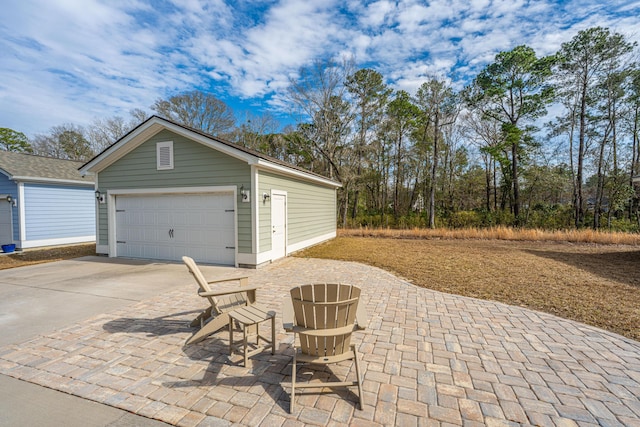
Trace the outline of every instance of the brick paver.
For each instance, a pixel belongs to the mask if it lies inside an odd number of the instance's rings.
[[[182,347],[192,331],[187,324],[201,310],[203,303],[196,293],[195,284],[185,283],[157,297],[20,344],[0,348],[0,373],[131,411],[138,414],[182,426],[239,425],[291,426],[296,425],[405,425],[409,426],[488,425],[534,425],[557,426],[596,425],[640,425],[640,343],[585,325],[525,309],[418,288],[382,270],[360,264],[323,260],[290,258],[255,271],[242,270],[257,285],[260,302],[277,310],[277,354],[266,353],[253,357],[249,367],[242,367],[240,356],[227,356],[228,336],[223,330],[198,345]],[[358,410],[355,390],[335,390],[321,395],[303,392],[297,398],[297,413],[289,414],[289,388],[293,337],[282,330],[281,304],[291,286],[309,282],[345,281],[361,287],[370,322],[366,331],[356,333],[363,368],[365,409]],[[328,369],[299,368],[317,378],[355,376],[353,363],[346,362]]]

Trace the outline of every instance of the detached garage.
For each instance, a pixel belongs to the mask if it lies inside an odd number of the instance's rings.
[[[18,249],[91,242],[95,241],[95,213],[94,184],[92,175],[84,177],[78,172],[79,162],[6,151],[0,151],[0,245],[13,244]]]
[[[99,202],[96,214],[97,230],[97,252],[114,257],[121,257],[179,261],[184,254],[202,263],[254,267],[276,260],[296,251],[332,238],[336,236],[336,193],[339,183],[256,152],[154,115],[79,169],[81,173],[95,175],[95,193]]]

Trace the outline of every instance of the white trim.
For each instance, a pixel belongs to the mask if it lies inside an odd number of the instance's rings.
[[[116,223],[116,197],[117,193],[113,194],[111,190],[107,190],[107,209],[108,231],[108,240],[107,244],[108,248],[108,257],[116,257],[117,255]]]
[[[295,177],[329,186],[334,188],[338,188],[342,187],[342,184],[328,179],[298,170],[287,167],[273,163],[263,159],[258,159],[258,166],[262,169],[267,171],[271,171]]]
[[[156,168],[158,171],[167,170],[174,170],[174,158],[173,141],[162,141],[156,143]],[[162,159],[161,152],[163,148],[169,148],[168,164],[164,165],[161,162]]]
[[[259,212],[261,199],[261,195],[259,189],[259,180],[257,171],[255,165],[251,165],[251,174],[252,186],[254,195],[252,204],[251,209],[251,222],[252,244],[252,253],[259,253]]]
[[[94,197],[95,207],[94,211],[95,217],[95,223],[96,243],[97,243],[100,235],[99,230],[99,219],[100,205],[99,201],[96,197]],[[94,196],[95,196],[95,191],[98,191],[99,187],[98,178],[98,176],[96,176],[94,188]]]
[[[109,247],[108,245],[102,245],[96,244],[96,254],[103,254],[108,255]]]
[[[17,199],[18,209],[18,219],[19,235],[19,239],[20,243],[25,242],[26,240],[26,219],[25,200],[24,183],[18,181],[17,185],[18,201]],[[20,247],[24,247],[21,244]]]
[[[177,187],[155,188],[129,189],[111,189],[107,190],[107,195],[125,195],[148,194],[152,194],[156,195],[161,194],[177,194],[200,193],[218,193],[222,192],[235,193],[237,192],[237,186],[202,186],[200,187]]]
[[[44,183],[67,184],[79,185],[84,186],[94,186],[94,182],[85,181],[81,181],[62,179],[46,178],[40,177],[18,176],[11,176],[10,179],[17,181],[25,182]]]
[[[336,231],[329,233],[319,236],[300,242],[288,246],[289,251],[287,252],[287,256],[293,253],[314,245],[318,244],[336,237],[337,234]]]
[[[235,239],[234,248],[235,246],[234,253],[234,265],[237,269],[238,265],[238,225],[238,203],[237,186],[232,186],[233,192],[232,190],[233,195],[234,211],[234,235]]]
[[[272,251],[267,251],[260,254],[257,254],[256,259],[256,264],[259,265],[265,263],[274,261],[273,260]]]
[[[202,186],[200,187],[179,187],[157,188],[129,189],[111,189],[107,190],[108,223],[109,230],[108,235],[108,253],[109,257],[117,257],[116,224],[116,196],[129,195],[168,195],[172,194],[223,193],[232,193],[234,202],[234,227],[235,231],[234,242],[235,251],[234,258],[235,267],[238,267],[238,209],[237,186]]]
[[[256,264],[256,258],[255,254],[242,253],[238,253],[236,260],[237,260],[237,265],[242,265],[255,266]]]
[[[19,247],[23,249],[38,247],[60,245],[79,243],[84,243],[91,242],[95,241],[96,236],[81,236],[79,237],[60,238],[50,239],[46,239],[26,241],[21,242]]]
[[[268,251],[261,254],[257,254],[239,253],[237,258],[238,262],[238,265],[244,265],[252,267],[257,267],[263,264],[272,262],[271,251]]]

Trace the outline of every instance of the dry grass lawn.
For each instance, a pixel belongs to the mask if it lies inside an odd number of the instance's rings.
[[[640,341],[640,248],[634,246],[535,241],[512,241],[469,239],[416,239],[357,237],[339,237],[334,240],[299,253],[298,256],[335,259],[361,262],[391,271],[418,286],[449,293],[519,305],[596,326]]]
[[[0,270],[19,267],[23,266],[70,259],[84,256],[95,255],[96,246],[93,244],[88,244],[63,246],[41,249],[32,249],[0,256]]]

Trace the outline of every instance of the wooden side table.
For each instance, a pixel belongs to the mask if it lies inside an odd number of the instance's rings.
[[[229,354],[232,355],[234,351],[241,350],[244,356],[244,366],[246,367],[248,362],[248,358],[266,349],[271,348],[271,354],[275,354],[275,346],[276,342],[275,333],[275,311],[269,309],[259,304],[255,304],[248,306],[239,308],[229,312],[229,337],[230,345]],[[259,331],[259,324],[267,320],[271,320],[271,340],[261,335]],[[243,340],[237,344],[234,342],[233,331],[233,323],[234,319],[241,326],[243,333]],[[256,344],[250,351],[248,341],[249,335],[246,329],[255,325]],[[260,346],[260,340],[264,341],[266,345]]]

